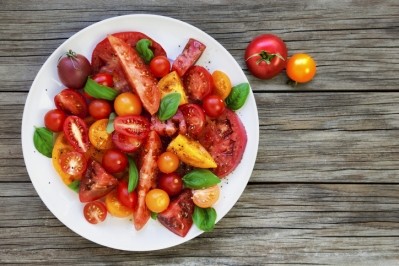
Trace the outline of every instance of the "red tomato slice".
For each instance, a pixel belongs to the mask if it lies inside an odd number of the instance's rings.
[[[196,136],[201,133],[204,127],[206,120],[205,114],[203,110],[200,106],[196,104],[189,103],[181,106],[179,108],[183,114],[185,120],[187,125],[187,129],[190,136]]]
[[[247,143],[247,135],[244,127],[236,113],[226,108],[223,114],[216,118],[210,118],[206,124],[203,133],[199,139],[200,143],[207,149],[217,163],[217,168],[213,170],[215,174],[220,177],[225,177],[234,170],[241,160]]]
[[[195,65],[189,68],[184,77],[183,78],[184,87],[187,91],[189,98],[195,101],[201,100],[206,96],[212,92],[213,88],[213,79],[211,75],[204,67]]]
[[[122,40],[111,35],[108,39],[119,60],[128,83],[134,90],[139,97],[144,107],[151,115],[155,114],[158,110],[160,102],[160,92],[157,85],[158,81],[152,74],[142,58],[139,56],[138,52]]]
[[[79,176],[83,174],[87,167],[87,162],[85,157],[82,153],[73,151],[64,154],[60,157],[61,163],[61,168],[63,172],[74,177]]]
[[[128,153],[134,152],[135,151],[139,149],[141,145],[143,140],[133,137],[114,131],[112,134],[112,140],[116,147],[122,151]]]
[[[90,146],[90,144],[88,134],[88,129],[86,124],[83,119],[77,116],[70,116],[66,118],[66,119],[63,126],[63,131],[68,142],[72,145],[75,150],[83,153],[87,152]]]
[[[118,179],[111,175],[107,173],[101,165],[101,164],[93,160],[89,163],[85,174],[81,180],[79,190],[79,198],[81,202],[88,202],[96,200],[101,198],[107,194],[116,187],[118,183]]]
[[[100,201],[94,201],[88,203],[84,206],[83,213],[85,218],[88,222],[92,224],[96,224],[101,222],[104,221],[107,215],[107,210],[105,204]]]
[[[144,139],[148,134],[150,130],[150,124],[148,120],[144,117],[139,115],[128,115],[124,116],[119,116],[115,118],[114,123],[114,127],[115,131],[128,136],[134,137],[140,139]]]
[[[54,101],[57,108],[58,109],[63,111],[68,114],[73,115],[80,116],[78,117],[85,118],[87,115],[88,111],[88,107],[84,97],[80,93],[73,89],[64,89],[54,97]]]
[[[194,210],[194,204],[192,198],[192,193],[190,189],[186,189],[176,198],[170,202],[168,208],[164,211],[158,214],[157,218],[159,222],[172,232],[182,237],[185,237],[190,229],[193,223],[192,217]]]
[[[172,71],[176,71],[179,75],[181,77],[185,74],[188,69],[195,64],[195,63],[199,58],[202,54],[206,47],[204,44],[194,39],[190,38],[186,45],[185,46],[183,52],[177,57],[173,63],[172,67]]]
[[[104,40],[97,44],[92,54],[92,58],[91,63],[93,71],[93,74],[103,72],[111,74],[113,77],[114,88],[120,91],[130,91],[134,88],[130,88],[124,73],[120,64],[120,60],[119,59],[112,48],[110,43],[106,37]],[[161,45],[146,35],[140,32],[121,32],[119,33],[111,34],[127,43],[133,48],[140,39],[149,39],[152,43],[151,48],[155,56],[161,55],[166,56],[166,52],[161,46]]]
[[[158,174],[157,161],[159,156],[162,152],[162,143],[160,138],[155,131],[150,131],[149,135],[145,142],[139,158],[141,158],[139,176],[139,182],[137,188],[138,197],[138,201],[133,214],[134,223],[136,230],[140,230],[147,222],[150,217],[150,212],[146,205],[145,199],[146,195],[150,189],[156,187],[156,179]]]

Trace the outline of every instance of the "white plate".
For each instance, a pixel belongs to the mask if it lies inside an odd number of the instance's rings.
[[[25,163],[32,182],[41,199],[52,213],[64,224],[72,230],[83,237],[101,245],[121,250],[140,251],[157,250],[177,245],[187,241],[203,233],[194,224],[186,237],[182,238],[165,229],[160,223],[151,219],[141,231],[136,231],[130,219],[113,218],[110,214],[104,223],[92,225],[85,221],[82,213],[83,205],[79,201],[77,194],[64,185],[53,168],[50,159],[36,151],[33,144],[34,126],[43,126],[43,117],[47,111],[54,108],[53,97],[64,88],[59,82],[56,67],[58,59],[67,51],[71,49],[90,58],[95,45],[109,34],[124,31],[139,31],[145,33],[163,46],[167,53],[169,58],[176,58],[190,37],[194,38],[204,43],[207,47],[197,64],[204,66],[211,71],[218,69],[223,70],[231,79],[233,84],[248,82],[247,78],[238,64],[226,49],[214,39],[207,34],[195,27],[181,21],[166,17],[151,15],[128,15],[108,19],[94,24],[80,31],[67,40],[51,54],[38,73],[33,83],[26,101],[22,124],[22,144]],[[239,198],[245,188],[253,170],[258,149],[259,133],[258,115],[254,97],[251,91],[245,106],[237,112],[245,126],[248,136],[248,143],[242,160],[236,170],[223,180],[221,196],[215,207],[218,215],[217,222],[230,210]]]

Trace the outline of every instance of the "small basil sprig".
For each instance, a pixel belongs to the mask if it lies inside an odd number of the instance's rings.
[[[136,50],[139,54],[141,58],[143,58],[146,63],[148,64],[154,56],[154,54],[150,47],[152,44],[152,42],[150,40],[146,39],[140,39],[136,44]]]
[[[51,158],[52,157],[53,143],[53,134],[51,131],[44,127],[39,127],[41,128],[36,128],[34,132],[33,140],[35,148],[42,154],[47,157]]]
[[[195,206],[194,212],[192,217],[193,219],[194,224],[201,230],[205,231],[206,232],[212,231],[214,227],[216,222],[217,214],[215,209],[211,207],[209,208],[201,208],[197,206]]]
[[[138,183],[139,176],[137,167],[133,159],[129,156],[128,155],[129,168],[129,172],[128,187],[128,191],[129,193],[133,191],[137,187]]]
[[[80,182],[79,180],[75,180],[69,184],[68,187],[74,191],[77,192],[79,191]]]
[[[158,113],[158,118],[162,121],[164,121],[172,117],[176,114],[180,101],[181,97],[181,93],[171,93],[164,96],[161,100],[161,101]]]
[[[245,103],[248,97],[250,91],[250,87],[248,83],[242,83],[233,87],[229,95],[225,100],[226,105],[231,109],[233,110],[237,110],[241,108]]]
[[[116,115],[113,111],[109,116],[108,121],[106,128],[106,132],[109,134],[111,134],[114,130],[114,122]]]
[[[202,189],[210,187],[215,185],[221,182],[219,178],[209,170],[205,169],[196,169],[192,171],[191,171],[185,175],[182,179],[185,187],[193,189]]]

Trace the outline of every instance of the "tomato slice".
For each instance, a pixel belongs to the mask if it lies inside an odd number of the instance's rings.
[[[74,177],[75,177],[79,176],[83,174],[87,167],[87,162],[85,157],[82,153],[74,151],[69,152],[65,153],[60,157],[61,163],[61,167],[64,173],[65,173]]]
[[[199,41],[192,38],[191,37],[185,46],[181,54],[177,57],[173,63],[172,67],[172,71],[175,71],[182,77],[190,67],[194,65],[197,60],[199,59],[206,47],[204,44]]]
[[[134,223],[136,230],[140,230],[147,222],[150,217],[150,212],[147,207],[145,201],[146,195],[150,189],[156,187],[156,180],[158,173],[157,160],[162,151],[162,143],[160,138],[155,131],[150,131],[149,135],[145,142],[140,154],[141,161],[139,169],[139,180],[137,188],[138,198],[137,205],[133,214]]]
[[[87,126],[83,119],[77,116],[70,116],[66,118],[66,119],[63,126],[63,131],[67,140],[73,147],[76,151],[82,152],[84,153],[88,151],[90,145],[89,141],[88,132]]]
[[[185,237],[190,229],[193,223],[192,217],[195,207],[192,198],[192,193],[190,189],[185,189],[178,197],[171,201],[167,209],[164,211],[158,214],[157,218],[159,222],[172,232],[182,237]]]
[[[81,180],[79,191],[79,198],[81,202],[88,202],[96,200],[106,195],[116,187],[118,183],[118,179],[111,175],[107,173],[101,165],[101,164],[93,160],[89,163],[85,174]]]
[[[97,44],[92,54],[92,58],[91,62],[93,73],[96,74],[102,72],[111,74],[113,78],[114,88],[120,91],[130,91],[134,88],[130,88],[124,73],[121,66],[119,59],[112,48],[110,43],[106,37],[104,40]],[[161,55],[166,56],[166,52],[161,46],[161,45],[152,39],[148,36],[140,32],[120,32],[111,34],[127,43],[133,48],[140,39],[148,39],[152,42],[151,47],[155,57]]]
[[[192,198],[195,205],[202,208],[207,208],[211,207],[218,201],[220,194],[220,187],[217,185],[202,189],[193,190],[193,196]]]
[[[138,139],[140,138],[133,137],[114,131],[112,134],[112,141],[117,148],[122,151],[128,153],[134,152],[140,148],[143,141],[144,140]]]
[[[64,89],[54,97],[54,101],[57,108],[58,109],[63,111],[68,114],[73,115],[80,116],[78,117],[84,118],[87,116],[88,112],[88,107],[86,102],[83,96],[77,91],[73,89]]]
[[[124,116],[119,116],[115,118],[114,123],[114,130],[125,135],[133,137],[140,139],[144,139],[148,135],[150,128],[150,124],[148,120],[144,117],[139,115],[128,115]]]
[[[101,222],[104,221],[107,215],[107,210],[104,204],[100,201],[94,201],[88,203],[84,206],[83,213],[85,218],[88,222],[92,224],[96,224]]]
[[[220,177],[225,177],[235,169],[241,160],[247,143],[247,137],[245,129],[242,123],[236,113],[227,108],[218,118],[209,118],[199,139],[200,143],[205,147],[214,159],[216,161],[217,167],[214,171],[215,174]]]
[[[111,215],[116,217],[123,218],[128,216],[132,214],[132,209],[129,208],[123,205],[118,199],[116,190],[112,191],[106,195],[105,201],[106,207],[108,211]]]
[[[142,58],[139,56],[138,52],[121,39],[110,35],[108,39],[116,55],[119,59],[126,78],[128,83],[134,90],[139,97],[144,107],[151,115],[155,114],[158,110],[160,102],[160,92],[157,86],[158,81],[152,74]]]
[[[199,135],[202,131],[205,125],[206,119],[205,114],[203,110],[199,105],[191,103],[180,106],[179,108],[181,111],[183,115],[187,125],[187,130],[189,135],[194,136],[192,137]]]
[[[189,98],[195,101],[202,100],[206,96],[212,92],[213,88],[213,79],[210,73],[204,67],[195,65],[195,66],[190,67],[183,78],[184,87],[186,88]]]

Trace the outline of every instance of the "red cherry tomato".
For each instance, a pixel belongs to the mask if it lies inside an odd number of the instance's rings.
[[[188,69],[186,73],[183,78],[184,87],[187,91],[189,98],[195,101],[204,99],[203,98],[212,92],[214,86],[213,83],[213,79],[210,73],[202,66],[194,65]]]
[[[245,53],[245,60],[249,71],[256,77],[260,79],[269,79],[275,76],[281,72],[286,65],[287,59],[287,49],[285,43],[278,37],[274,35],[270,34],[264,34],[259,36],[258,36],[251,41],[247,47]]]
[[[185,120],[187,124],[188,133],[192,136],[196,136],[200,134],[205,125],[206,119],[204,111],[201,106],[192,103],[188,103],[188,104],[181,105],[179,108],[183,114]]]
[[[183,187],[183,182],[181,177],[176,173],[171,173],[167,174],[163,174],[159,177],[158,182],[158,187],[166,192],[169,196],[173,196],[177,195],[182,191]]]
[[[47,112],[44,118],[44,121],[45,127],[54,132],[59,132],[63,130],[63,125],[66,118],[66,114],[62,111],[58,109],[54,109]]]
[[[105,86],[112,87],[114,86],[113,78],[112,75],[111,75],[107,73],[98,73],[92,77],[93,80],[97,82],[97,83]]]
[[[108,118],[112,110],[111,104],[107,101],[102,99],[95,99],[91,101],[88,108],[89,112],[90,115],[97,120],[101,119]]]
[[[58,109],[63,111],[67,114],[79,116],[79,117],[84,118],[87,116],[88,109],[86,101],[84,97],[78,91],[71,89],[64,89],[54,97],[54,101],[57,108]]]
[[[209,117],[217,117],[221,115],[224,112],[225,108],[225,104],[223,100],[220,96],[213,94],[211,95],[209,95],[204,98],[203,101],[202,105],[205,112]]]
[[[107,172],[112,174],[114,173],[118,173],[122,172],[127,169],[126,168],[128,164],[128,159],[125,153],[122,152],[116,149],[108,149],[110,150],[106,150],[103,156],[102,161],[102,165]]]
[[[106,207],[104,203],[100,201],[93,201],[88,203],[84,206],[83,213],[85,218],[89,223],[94,224],[104,221],[107,215],[107,211]]]
[[[117,197],[120,202],[126,207],[130,208],[131,209],[135,208],[135,207],[137,203],[137,193],[135,190],[129,193],[128,190],[128,184],[125,180],[121,180],[118,185],[117,188]]]
[[[63,126],[63,131],[67,140],[74,148],[77,151],[84,153],[88,151],[90,145],[88,133],[88,129],[83,119],[82,119],[77,116],[70,116],[66,118],[66,119]]]
[[[141,139],[134,137],[129,136],[115,131],[112,134],[112,141],[118,149],[119,149],[124,152],[131,153],[137,150],[141,147],[142,141]]]
[[[87,167],[87,163],[86,159],[83,154],[79,152],[72,151],[70,152],[64,153],[60,158],[62,171],[67,174],[75,177],[76,176],[81,176],[85,171]]]
[[[150,124],[147,118],[144,117],[139,115],[126,115],[124,116],[120,116],[116,117],[114,121],[114,125],[115,131],[123,134],[129,136],[134,137],[140,139],[144,139],[148,134],[150,130]]]
[[[155,56],[150,62],[150,70],[155,77],[160,78],[161,78],[169,73],[171,68],[171,65],[169,61],[166,56]]]

